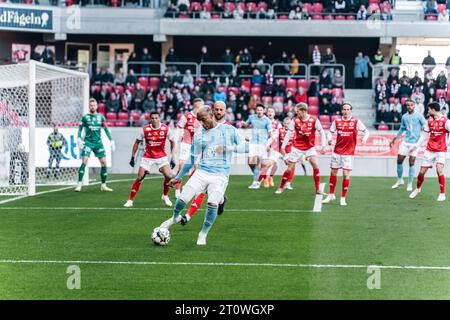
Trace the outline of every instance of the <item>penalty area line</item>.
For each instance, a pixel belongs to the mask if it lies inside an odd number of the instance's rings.
[[[0,260],[0,264],[35,264],[52,265],[69,264],[102,265],[133,265],[156,266],[195,266],[240,267],[258,267],[281,268],[301,268],[324,269],[364,269],[373,268],[397,270],[425,270],[429,271],[434,270],[439,270],[450,271],[450,266],[425,266],[403,265],[357,265],[335,264],[318,264],[274,263],[251,263],[229,262],[175,262],[153,261],[100,261],[78,260],[15,260],[6,259]]]

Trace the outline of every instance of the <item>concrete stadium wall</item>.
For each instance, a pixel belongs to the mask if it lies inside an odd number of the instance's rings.
[[[140,128],[111,128],[116,145],[116,150],[113,154],[111,173],[136,173],[138,165],[133,169],[128,165],[131,153],[132,146],[136,137],[140,133]],[[387,157],[369,156],[361,157],[357,156],[354,161],[354,169],[351,176],[367,176],[390,177],[396,176],[396,157]],[[247,160],[244,154],[234,154],[233,159],[232,174],[237,175],[251,175],[251,172],[247,165]],[[319,156],[319,163],[322,176],[328,176],[330,172],[330,156]],[[282,161],[278,162],[279,168],[276,175],[281,175],[286,166]],[[306,166],[308,175],[312,175],[312,171],[311,167],[308,163]],[[303,174],[301,167],[297,165],[297,174]],[[447,166],[445,175],[450,176],[450,166]],[[434,168],[426,176],[435,176]],[[404,164],[405,171],[405,175],[407,175],[407,159]],[[421,158],[416,163],[417,168],[420,166]],[[243,135],[248,136],[248,129]],[[157,172],[156,168],[153,172]]]

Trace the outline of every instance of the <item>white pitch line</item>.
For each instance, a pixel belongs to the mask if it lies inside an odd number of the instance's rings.
[[[323,192],[325,187],[325,183],[321,183],[319,186],[319,189],[321,194],[316,194],[314,203],[314,207],[312,211],[315,212],[321,212],[322,208]]]
[[[57,192],[72,189],[75,187],[73,186],[68,186],[66,187],[65,187],[54,189],[38,192],[33,196],[36,196],[50,193]],[[16,197],[7,199],[0,201],[0,205],[3,204],[13,202],[22,199],[30,197],[32,197],[28,195],[24,195]],[[109,183],[124,182],[129,181],[133,181],[136,179],[132,179],[131,178],[127,179],[121,179],[111,180],[107,182]],[[102,184],[101,183],[101,182],[94,182],[85,187]],[[152,176],[145,179],[159,179],[162,177],[156,176]]]
[[[152,261],[106,261],[72,260],[15,260],[6,259],[0,260],[0,264],[45,264],[49,265],[53,264],[57,265],[62,264],[77,264],[100,265],[142,265],[185,266],[202,266],[235,267],[265,267],[288,268],[306,268],[329,269],[366,269],[371,268],[390,269],[425,270],[443,270],[450,271],[450,266],[425,266],[403,265],[356,265],[334,264],[306,264],[284,263],[261,263],[217,262],[174,262]]]
[[[172,211],[173,209],[168,207],[154,208],[134,208],[114,207],[110,208],[106,207],[0,207],[0,211],[3,210],[19,210],[23,211],[32,210],[58,211],[64,210],[71,211],[84,211],[88,213],[88,211]],[[313,211],[309,210],[285,209],[251,209],[226,209],[227,212],[242,212],[246,211],[255,212],[281,212],[298,213],[302,213],[306,212],[309,213]]]

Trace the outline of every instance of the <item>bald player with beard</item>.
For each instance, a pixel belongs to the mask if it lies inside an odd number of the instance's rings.
[[[184,226],[201,207],[205,197],[205,193],[201,193],[192,201],[187,213],[180,219],[180,224]],[[217,123],[227,125],[232,125],[226,121],[225,121],[224,117],[226,113],[226,103],[222,101],[218,101],[213,105],[212,109],[214,117]],[[224,210],[224,207],[228,199],[225,195],[223,203],[219,204],[218,215],[222,214]]]

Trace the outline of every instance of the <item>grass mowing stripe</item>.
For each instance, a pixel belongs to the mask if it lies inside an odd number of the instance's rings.
[[[215,262],[173,262],[151,261],[106,261],[72,260],[14,260],[6,259],[4,260],[0,260],[0,264],[79,264],[102,265],[157,265],[180,266],[208,266],[231,267],[263,267],[296,268],[308,268],[331,269],[365,269],[369,268],[390,269],[428,270],[441,270],[450,271],[450,266],[425,266],[403,265],[356,265],[334,264],[306,264],[284,263],[265,263]]]
[[[0,211],[5,210],[24,210],[22,211],[30,210],[34,210],[57,211],[65,210],[70,211],[84,211],[89,214],[88,210],[97,211],[172,211],[172,208],[135,208],[113,207],[110,208],[106,207],[0,207]],[[227,209],[224,211],[231,212],[241,212],[245,211],[250,212],[278,212],[301,213],[305,213],[314,212],[310,210],[282,209]]]

